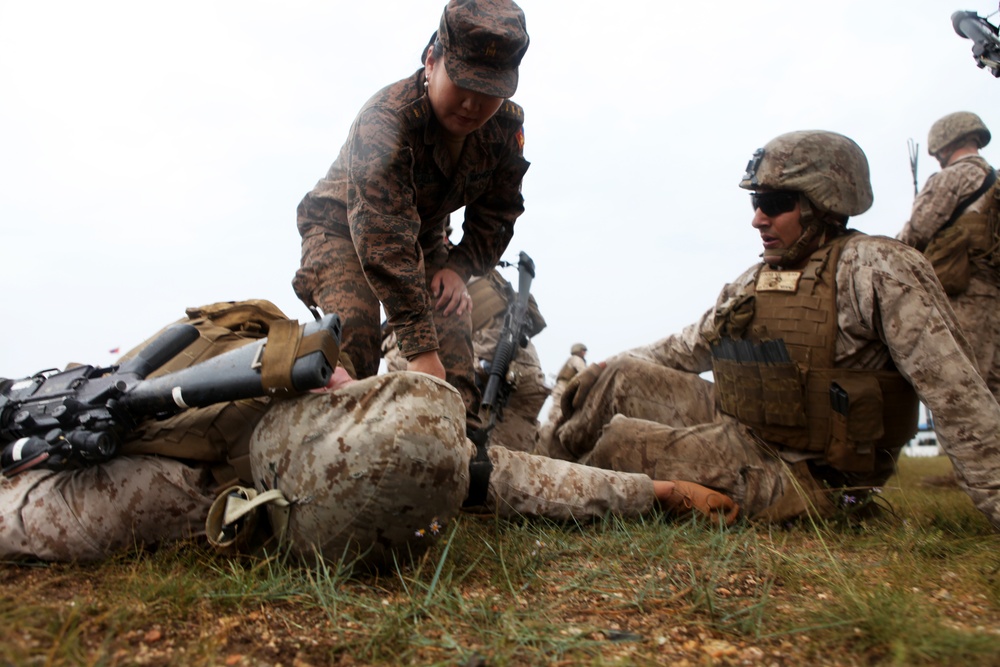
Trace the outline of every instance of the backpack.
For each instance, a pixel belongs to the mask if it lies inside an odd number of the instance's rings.
[[[154,454],[211,465],[217,481],[221,484],[237,480],[252,481],[249,463],[249,437],[273,399],[266,396],[188,409],[165,419],[145,419],[128,435],[121,454]],[[290,319],[272,303],[266,300],[245,300],[214,303],[186,310],[186,316],[177,321],[195,326],[201,335],[180,353],[148,376],[153,378],[185,368],[268,336],[272,322]],[[162,330],[122,356],[119,363],[132,357],[158,336]]]

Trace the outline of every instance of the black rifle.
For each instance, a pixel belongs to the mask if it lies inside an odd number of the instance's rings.
[[[1000,77],[1000,35],[998,35],[998,28],[974,12],[966,11],[957,11],[952,14],[951,19],[955,30],[958,35],[973,41],[972,53],[978,67],[986,69],[995,77]]]
[[[18,381],[0,379],[0,461],[4,476],[10,477],[36,466],[59,470],[106,461],[116,455],[126,435],[147,417],[164,418],[188,408],[263,396],[276,391],[264,387],[260,367],[267,341],[266,337],[189,367],[146,380],[146,376],[167,363],[200,336],[198,329],[188,323],[171,325],[133,358],[113,367],[77,366],[64,371],[48,370]],[[327,386],[336,364],[341,337],[341,322],[335,314],[328,314],[319,321],[302,325],[302,338],[316,334],[316,349],[297,358],[291,368],[291,385],[295,393]]]
[[[530,287],[535,274],[534,262],[523,250],[519,255],[519,271],[518,290],[515,298],[508,306],[493,358],[487,369],[488,378],[481,402],[481,410],[487,416],[484,427],[469,431],[469,438],[475,443],[477,451],[476,456],[470,463],[470,490],[464,506],[480,506],[485,501],[489,477],[492,467],[487,455],[489,437],[509,399],[513,386],[510,370],[510,365],[519,349],[528,346],[530,332],[535,329],[529,312]]]

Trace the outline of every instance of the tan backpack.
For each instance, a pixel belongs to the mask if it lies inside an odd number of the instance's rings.
[[[252,479],[249,464],[249,437],[273,398],[261,397],[189,409],[163,420],[146,419],[128,436],[121,454],[153,454],[211,464],[218,483],[227,483],[239,479],[249,483]],[[183,351],[147,377],[152,378],[182,369],[268,336],[272,322],[289,320],[281,310],[268,300],[248,300],[235,302],[219,302],[186,310],[186,316],[179,321],[196,327],[201,335]],[[135,355],[159,335],[161,330],[122,357],[121,362]]]

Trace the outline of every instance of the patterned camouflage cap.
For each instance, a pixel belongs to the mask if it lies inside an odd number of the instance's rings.
[[[974,113],[966,111],[960,111],[942,117],[933,124],[928,134],[928,153],[933,156],[939,153],[950,144],[971,135],[975,135],[981,149],[991,141],[991,134],[979,116]]]
[[[443,11],[437,36],[447,54],[445,66],[451,80],[459,87],[495,97],[508,98],[514,94],[518,83],[518,67],[528,47],[529,42],[523,10],[511,0],[451,0]]]
[[[787,133],[773,139],[755,152],[740,183],[740,187],[749,190],[784,190],[800,192],[821,209],[837,214],[848,216],[859,215],[871,207],[873,199],[868,162],[863,150],[849,137],[829,131],[810,130]]]

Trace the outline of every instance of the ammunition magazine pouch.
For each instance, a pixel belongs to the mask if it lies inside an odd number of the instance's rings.
[[[918,416],[918,399],[910,384],[898,372],[845,369],[812,369],[803,373],[794,362],[780,363],[739,362],[715,358],[713,368],[720,409],[751,428],[764,440],[796,450],[820,453],[828,464],[843,472],[871,472],[875,469],[876,450],[895,450],[901,447],[916,433]]]

